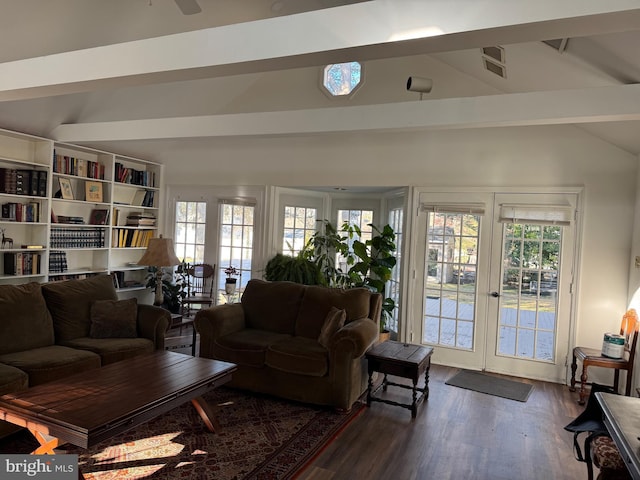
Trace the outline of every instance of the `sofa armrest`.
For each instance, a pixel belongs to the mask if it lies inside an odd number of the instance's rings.
[[[137,315],[137,328],[139,336],[153,341],[156,350],[164,350],[166,332],[171,321],[170,313],[166,310],[153,305],[138,304]]]
[[[351,359],[362,357],[365,353],[378,338],[379,334],[379,327],[375,322],[368,318],[362,318],[350,322],[345,325],[332,336],[329,342],[329,349],[331,357],[334,357],[334,351],[338,350],[345,351],[349,351]]]
[[[198,311],[195,317],[194,322],[195,327],[200,336],[200,357],[213,358],[213,346],[216,339],[222,336],[245,329],[245,320],[242,305],[238,304],[227,304],[215,306]]]

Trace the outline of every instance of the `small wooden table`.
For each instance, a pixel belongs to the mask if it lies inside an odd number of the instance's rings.
[[[127,359],[18,392],[0,397],[0,419],[29,429],[41,445],[32,454],[53,454],[56,447],[67,442],[83,448],[87,448],[154,418],[190,400],[208,429],[213,433],[219,426],[212,409],[202,397],[204,393],[228,382],[237,368],[235,364],[165,351],[158,352]]]
[[[189,345],[175,345],[166,348],[172,350],[179,349],[190,346],[192,356],[196,356],[197,338],[197,332],[195,328],[194,321],[193,317],[185,317],[181,314],[175,314],[171,313],[171,322],[167,328],[167,332],[172,329],[176,328],[180,328],[180,336],[182,333],[182,327],[192,325],[192,343]]]
[[[418,405],[428,396],[429,392],[428,384],[430,363],[430,359],[433,352],[433,348],[392,341],[387,341],[376,345],[365,354],[368,361],[368,369],[369,377],[368,384],[367,405],[370,406],[372,401],[376,401],[410,409],[412,413],[412,418],[416,418]],[[380,398],[375,396],[381,387],[385,392],[388,385],[395,386],[412,390],[412,404],[406,404]],[[389,381],[386,375],[393,375],[413,380],[413,387]],[[373,372],[379,372],[384,374],[383,382],[373,391]],[[419,379],[424,373],[425,385],[421,389],[417,386]],[[421,392],[419,398],[417,392]]]

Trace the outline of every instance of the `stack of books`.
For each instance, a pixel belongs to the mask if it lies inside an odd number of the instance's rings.
[[[135,212],[127,216],[126,222],[126,226],[137,226],[152,227],[156,225],[156,216],[150,213],[140,212]]]
[[[79,216],[66,216],[58,215],[57,218],[59,223],[74,224],[84,224],[84,218]]]

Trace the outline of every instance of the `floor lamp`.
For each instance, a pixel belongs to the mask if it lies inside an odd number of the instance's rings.
[[[156,287],[154,305],[162,305],[164,298],[162,284],[162,267],[166,267],[179,265],[180,261],[175,254],[174,244],[172,238],[163,238],[161,234],[158,238],[151,238],[143,256],[138,262],[139,265],[156,267]]]

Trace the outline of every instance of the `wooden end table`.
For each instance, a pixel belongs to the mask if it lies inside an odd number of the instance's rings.
[[[193,317],[185,317],[181,314],[175,314],[171,313],[171,322],[167,328],[167,332],[175,328],[180,328],[180,335],[182,335],[182,327],[188,326],[192,326],[192,343],[189,345],[175,345],[166,348],[172,350],[184,348],[190,346],[191,348],[191,355],[196,357],[197,332],[195,328],[194,321]]]
[[[86,448],[154,418],[186,402],[191,402],[209,431],[214,432],[219,428],[214,409],[203,399],[203,394],[229,381],[237,368],[235,364],[165,351],[158,352],[127,359],[18,392],[0,396],[0,419],[29,429],[41,445],[33,454],[55,454],[54,449],[65,442]]]
[[[418,405],[429,395],[428,381],[429,377],[430,359],[433,352],[433,348],[393,341],[386,341],[372,347],[365,355],[368,361],[368,368],[369,378],[368,382],[367,405],[370,406],[372,401],[376,401],[410,409],[412,413],[412,418],[416,418]],[[381,387],[385,392],[389,385],[412,390],[412,404],[401,403],[375,396]],[[388,380],[387,374],[410,379],[414,382],[412,387],[402,384],[392,382]],[[382,382],[374,391],[373,386],[373,372],[383,373],[384,377]],[[425,379],[425,385],[421,388],[417,386],[419,379],[423,374]]]

